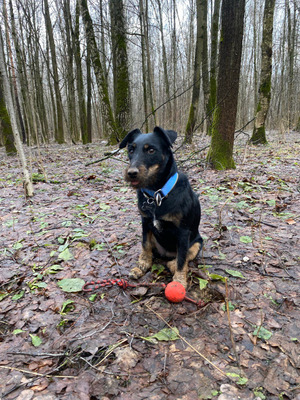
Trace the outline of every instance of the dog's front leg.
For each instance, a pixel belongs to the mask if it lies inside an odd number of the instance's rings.
[[[141,277],[151,268],[153,259],[153,247],[152,232],[148,229],[147,225],[147,221],[143,219],[142,223],[143,235],[143,242],[142,244],[143,248],[141,253],[139,257],[138,266],[131,269],[129,276],[134,279],[138,279]]]
[[[189,241],[189,231],[181,230],[178,236],[177,253],[177,258],[167,263],[167,265],[173,275],[173,281],[176,281],[182,284],[185,288],[187,287],[188,267],[188,263],[196,257],[200,248],[200,243],[194,243],[190,248]]]

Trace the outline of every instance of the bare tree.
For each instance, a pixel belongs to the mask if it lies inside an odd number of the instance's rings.
[[[170,92],[170,85],[169,80],[168,65],[166,49],[165,42],[164,34],[163,21],[162,9],[161,4],[161,0],[157,0],[158,10],[158,14],[159,26],[161,38],[162,59],[163,67],[163,72],[165,88],[166,98],[167,102],[166,109],[168,117],[172,116],[171,115],[171,111]]]
[[[63,114],[63,110],[62,99],[59,84],[59,78],[57,60],[53,31],[52,24],[50,16],[48,0],[44,0],[44,15],[47,34],[50,49],[52,65],[52,70],[54,87],[56,104],[56,115],[55,138],[58,143],[64,143],[64,133]],[[50,65],[49,68],[50,71]]]
[[[208,130],[208,134],[211,135],[212,131],[212,127],[213,113],[216,103],[217,85],[217,72],[218,50],[218,42],[219,26],[220,6],[221,0],[214,0],[214,8],[212,20],[211,33],[211,41],[210,52],[211,50],[210,63],[209,94],[209,98],[207,103],[206,114]]]
[[[101,101],[101,108],[104,132],[105,136],[108,138],[110,144],[116,144],[118,141],[118,131],[111,106],[109,95],[109,90],[108,86],[107,77],[105,76],[100,57],[94,32],[93,23],[91,18],[89,12],[86,0],[81,0],[81,12],[85,27],[86,37],[87,43],[90,48],[91,56],[91,61],[93,66]]]
[[[70,136],[74,142],[78,142],[80,138],[79,135],[79,131],[77,125],[77,119],[75,94],[75,90],[74,57],[74,49],[75,45],[74,40],[75,38],[73,32],[72,20],[70,6],[70,0],[63,0],[62,9],[63,7],[64,24],[62,27],[63,33],[65,37],[65,46],[66,50],[65,55],[65,71],[67,107],[68,113],[68,127]]]
[[[21,162],[24,179],[24,184],[25,192],[26,196],[31,197],[34,193],[32,184],[27,166],[27,163],[21,140],[15,111],[11,92],[6,70],[5,63],[3,47],[3,40],[1,30],[0,31],[0,69],[1,79],[3,83],[3,89],[6,106],[10,117],[12,129],[13,132],[15,145]]]
[[[192,95],[191,105],[190,106],[188,120],[185,131],[185,140],[188,144],[192,142],[193,135],[198,115],[198,111],[200,96],[201,74],[201,62],[203,54],[204,36],[204,4],[207,0],[196,0],[197,10],[197,36],[195,53],[194,66],[193,86]]]
[[[208,160],[215,169],[229,169],[235,167],[233,156],[234,137],[238,99],[239,81],[242,47],[244,20],[245,0],[223,0],[222,4],[221,15],[222,20],[218,76],[217,97],[216,107],[214,113],[212,135],[211,145],[208,155]]]
[[[116,125],[118,126],[118,140],[122,140],[128,132],[131,126],[132,113],[131,109],[130,84],[128,67],[127,44],[123,0],[110,0],[109,3],[110,7],[111,23],[112,54],[113,64],[114,100],[114,104]]]
[[[265,130],[265,125],[271,97],[271,88],[272,66],[272,43],[273,21],[275,2],[275,0],[266,0],[265,5],[263,23],[263,34],[261,48],[261,66],[260,83],[258,101],[256,112],[256,117],[253,131],[251,139],[251,142],[255,144],[266,144],[267,142]]]

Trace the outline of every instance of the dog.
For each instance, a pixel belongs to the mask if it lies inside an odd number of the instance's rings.
[[[186,288],[188,275],[188,263],[195,258],[202,247],[203,241],[199,233],[199,227],[201,215],[201,210],[198,197],[193,191],[186,175],[178,171],[171,148],[177,137],[177,133],[172,130],[165,130],[160,127],[155,127],[152,133],[143,134],[138,128],[129,132],[119,145],[120,149],[127,147],[130,164],[125,171],[125,179],[133,188],[137,190],[138,206],[142,221],[142,251],[139,257],[138,265],[130,271],[130,278],[138,279],[142,276],[151,268],[154,257],[168,259],[167,266],[173,275],[173,280],[179,282]]]

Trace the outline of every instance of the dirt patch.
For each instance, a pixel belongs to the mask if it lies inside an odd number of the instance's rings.
[[[244,143],[239,143],[236,150],[237,170],[218,172],[206,168],[203,152],[196,153],[203,145],[179,148],[175,153],[181,169],[187,171],[193,187],[200,197],[202,208],[201,233],[205,240],[204,248],[196,261],[190,263],[189,298],[208,302],[202,309],[187,301],[177,304],[168,303],[160,285],[123,289],[116,285],[100,288],[94,293],[67,293],[57,285],[64,279],[80,278],[85,281],[109,279],[128,279],[129,270],[135,266],[140,250],[141,225],[137,210],[135,194],[123,181],[123,171],[126,161],[125,151],[97,164],[86,166],[87,162],[101,158],[109,149],[100,144],[85,146],[52,146],[31,152],[35,196],[30,200],[24,200],[20,169],[17,158],[7,158],[1,148],[0,179],[0,297],[0,388],[3,399],[116,399],[120,400],[159,399],[248,399],[299,399],[299,334],[300,330],[299,311],[300,300],[299,277],[300,250],[299,235],[300,186],[299,177],[299,133],[290,133],[282,143],[277,136],[269,137],[271,144],[265,147],[245,147]],[[168,283],[172,276],[159,263],[142,280],[147,283]],[[229,319],[225,304],[226,297],[230,308]],[[227,293],[224,278],[228,278]]]

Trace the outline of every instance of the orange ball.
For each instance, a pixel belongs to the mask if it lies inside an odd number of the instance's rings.
[[[174,281],[172,281],[166,286],[165,291],[165,295],[166,297],[170,302],[177,303],[181,302],[185,297],[186,293],[186,291],[184,287],[181,283]]]

